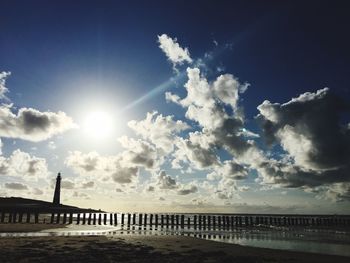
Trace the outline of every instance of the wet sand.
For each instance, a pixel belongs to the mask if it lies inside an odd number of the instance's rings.
[[[16,224],[0,224],[0,233],[7,233],[26,232],[24,233],[31,232],[36,232],[45,230],[61,228],[65,228],[65,225],[49,224],[23,224],[20,223]]]
[[[0,262],[101,262],[179,262],[183,263],[190,262],[233,262],[237,263],[264,262],[315,262],[319,263],[328,262],[349,262],[350,258],[346,257],[335,256],[267,249],[248,247],[238,245],[228,244],[182,236],[150,236],[128,235],[114,235],[112,236],[71,236],[49,237],[28,237],[0,238]]]

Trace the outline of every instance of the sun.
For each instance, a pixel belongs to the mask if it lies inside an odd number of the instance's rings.
[[[114,125],[113,119],[111,115],[111,114],[108,113],[103,111],[93,111],[86,116],[84,124],[84,129],[87,134],[91,137],[95,138],[96,139],[102,139],[107,137],[110,136],[113,131]]]

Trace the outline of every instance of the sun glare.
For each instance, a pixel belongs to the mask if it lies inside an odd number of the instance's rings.
[[[87,115],[84,125],[84,129],[88,135],[96,139],[102,139],[109,136],[112,133],[113,129],[113,119],[110,114],[107,113],[102,111],[94,111]]]

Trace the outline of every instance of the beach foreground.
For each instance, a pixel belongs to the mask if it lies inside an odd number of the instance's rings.
[[[183,262],[233,262],[237,263],[262,262],[316,262],[320,263],[325,262],[349,262],[349,258],[345,257],[296,252],[268,249],[248,247],[238,245],[228,244],[182,236],[151,236],[129,235],[115,235],[111,236],[74,236],[46,237],[30,237],[0,238],[0,262]]]

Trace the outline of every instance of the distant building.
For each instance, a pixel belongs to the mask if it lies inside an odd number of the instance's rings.
[[[59,172],[56,179],[55,192],[54,190],[53,204],[58,205],[60,204],[60,196],[61,180],[61,175]]]

